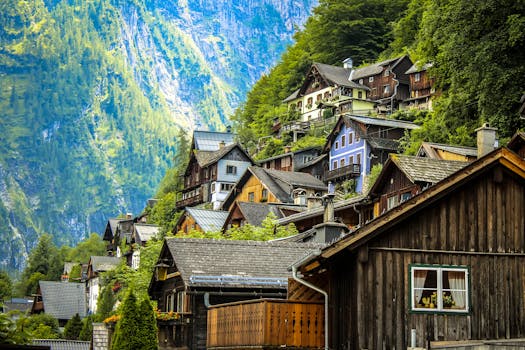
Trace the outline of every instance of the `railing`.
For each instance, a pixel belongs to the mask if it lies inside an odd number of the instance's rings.
[[[304,122],[293,122],[289,124],[282,126],[282,131],[286,132],[291,131],[298,131],[296,130],[303,131],[308,130],[310,127],[310,122],[306,121]]]
[[[346,166],[329,171],[325,173],[325,178],[324,176],[325,181],[327,181],[339,178],[352,178],[359,177],[361,172],[361,164],[352,164],[347,166]]]
[[[221,348],[222,350],[247,347],[253,348],[261,347],[295,347],[305,349],[321,349],[324,344],[324,308],[323,303],[290,301],[279,299],[260,299],[256,300],[218,305],[210,308],[208,314],[207,349]]]
[[[182,208],[188,206],[196,205],[202,203],[203,201],[203,196],[202,192],[197,195],[192,197],[177,201],[176,203],[176,207],[178,208]]]

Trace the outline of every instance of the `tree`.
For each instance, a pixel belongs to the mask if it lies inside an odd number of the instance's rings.
[[[64,334],[63,334],[65,339],[74,340],[78,340],[80,334],[83,327],[82,321],[78,313],[76,315],[67,322],[64,328]]]
[[[12,282],[10,277],[7,272],[3,271],[0,271],[0,300],[5,300],[11,298],[12,294]]]
[[[26,331],[21,328],[17,327],[17,325],[11,318],[12,315],[3,313],[0,313],[0,344],[27,344],[29,341],[29,335]]]
[[[148,297],[141,301],[139,308],[139,313],[141,318],[140,337],[142,341],[142,345],[141,349],[150,350],[154,350],[158,349],[157,324],[155,314],[150,301]]]
[[[93,320],[93,315],[89,315],[83,319],[82,322],[82,328],[78,339],[84,341],[88,341],[92,340],[93,328],[93,324],[94,318]]]
[[[91,256],[101,256],[106,255],[106,243],[102,240],[101,236],[96,233],[92,233],[88,238],[82,241],[69,251],[66,257],[66,261],[82,263],[88,262]]]
[[[113,314],[113,310],[116,300],[114,294],[110,285],[106,284],[102,289],[97,301],[97,307],[96,320],[102,321],[108,317]]]
[[[44,313],[40,314],[36,314],[26,318],[20,318],[17,323],[17,329],[28,332],[33,339],[59,339],[61,335],[59,327],[58,320],[52,316]]]
[[[140,338],[141,317],[140,317],[136,298],[131,288],[123,301],[119,314],[120,314],[120,318],[117,323],[113,337],[111,348],[114,350],[127,350],[142,349],[142,342]]]

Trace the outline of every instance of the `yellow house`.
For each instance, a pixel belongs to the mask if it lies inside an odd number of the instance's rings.
[[[427,142],[423,142],[420,147],[417,154],[420,157],[425,157],[442,160],[461,161],[471,162],[477,159],[477,149],[473,147],[460,146],[443,144]]]
[[[326,193],[327,187],[322,181],[309,174],[305,173],[273,170],[255,166],[250,166],[228,195],[223,204],[223,210],[229,210],[235,201],[261,203],[285,203],[301,205],[306,205],[307,197],[319,197]]]

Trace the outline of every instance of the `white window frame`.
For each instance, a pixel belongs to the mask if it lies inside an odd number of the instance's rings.
[[[368,80],[369,82],[373,82],[374,81],[374,77],[372,76],[370,76]]]
[[[470,268],[467,266],[432,265],[419,264],[409,264],[410,288],[410,312],[439,313],[466,314],[470,313]],[[437,305],[433,308],[429,308],[418,306],[416,305],[415,290],[414,283],[415,277],[414,275],[416,271],[422,271],[420,270],[432,271],[436,271],[437,279],[437,299],[436,297]],[[443,272],[445,271],[463,272],[465,276],[465,289],[461,290],[456,290],[464,293],[465,301],[465,308],[460,309],[446,308],[443,307],[443,293],[455,290],[451,288],[447,289],[443,288]]]
[[[418,71],[417,73],[415,73],[414,77],[414,81],[417,82],[419,82],[421,79],[421,75]]]
[[[184,313],[187,311],[186,308],[186,292],[184,291],[178,291],[176,295],[176,309],[175,311],[179,313]]]
[[[233,165],[227,165],[226,168],[226,174],[235,175],[237,174],[237,166]]]

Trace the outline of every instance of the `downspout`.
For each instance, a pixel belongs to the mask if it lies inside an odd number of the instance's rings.
[[[292,276],[294,280],[320,293],[324,296],[325,302],[325,310],[324,314],[325,322],[324,326],[325,330],[324,338],[325,342],[324,350],[329,350],[328,335],[328,324],[329,326],[328,317],[328,293],[314,285],[298,277],[297,272],[297,266],[301,264],[307,260],[313,257],[319,256],[321,252],[317,251],[309,255],[305,258],[298,261],[292,265]]]
[[[399,81],[400,80],[396,79],[396,74],[392,71],[394,77],[393,78],[393,79],[396,83],[394,88],[394,92],[391,98],[391,107],[390,114],[393,114],[393,102],[394,98],[397,94],[398,84],[399,86]]]

